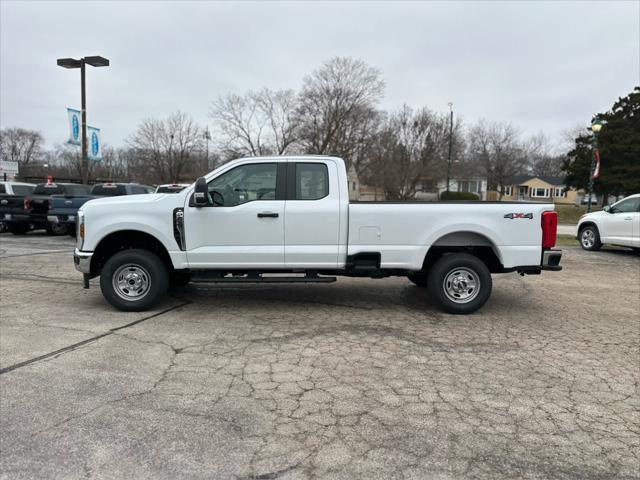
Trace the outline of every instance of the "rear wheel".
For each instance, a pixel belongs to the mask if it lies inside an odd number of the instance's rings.
[[[428,276],[429,291],[434,302],[448,313],[459,314],[470,314],[484,305],[490,296],[492,288],[492,279],[489,270],[484,262],[472,255],[464,253],[456,253],[443,256],[435,262]]]
[[[150,309],[160,301],[167,291],[169,282],[169,275],[166,267],[160,258],[146,250],[132,249],[120,252],[111,257],[105,264],[100,275],[100,284],[103,295],[110,304],[122,311],[144,311]]]
[[[25,223],[10,223],[8,227],[8,229],[12,234],[17,235],[22,235],[26,234],[29,230],[29,225]]]
[[[425,288],[427,287],[427,274],[425,273],[413,273],[415,274],[411,274],[407,275],[407,278],[418,287]]]
[[[602,246],[600,239],[599,232],[596,226],[592,225],[588,225],[580,230],[580,244],[583,249],[589,251],[595,251],[599,250]]]

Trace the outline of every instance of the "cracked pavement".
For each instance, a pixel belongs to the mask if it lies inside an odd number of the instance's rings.
[[[301,285],[191,286],[175,291],[157,311],[141,313],[118,313],[103,300],[95,279],[90,290],[82,290],[81,277],[73,270],[70,239],[31,235],[24,237],[0,236],[1,319],[0,330],[0,478],[128,478],[341,479],[345,478],[434,479],[476,478],[497,479],[640,479],[640,256],[611,248],[595,254],[564,246],[563,272],[521,278],[515,274],[495,275],[493,296],[479,314],[458,317],[441,313],[432,306],[425,291],[402,279],[340,279],[335,284]]]

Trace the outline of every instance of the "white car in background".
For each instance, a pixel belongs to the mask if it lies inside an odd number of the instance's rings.
[[[586,214],[581,217],[578,224],[578,239],[582,248],[589,251],[597,251],[605,244],[609,244],[630,247],[640,252],[640,194],[634,194],[606,207],[601,211]]]

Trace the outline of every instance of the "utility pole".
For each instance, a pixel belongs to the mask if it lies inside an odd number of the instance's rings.
[[[446,191],[448,195],[450,191],[451,161],[452,163],[452,139],[453,117],[453,108],[452,110],[453,103],[449,101],[448,105],[450,109],[450,121],[449,138],[448,157],[447,168]]]
[[[209,163],[209,142],[211,139],[210,133],[208,127],[208,125],[204,134],[204,137],[206,141],[206,168],[207,172],[211,170],[211,167]]]
[[[81,125],[82,133],[82,144],[81,173],[81,180],[82,184],[87,184],[88,180],[88,156],[87,133],[87,123],[86,100],[86,63],[84,58],[80,59],[81,83],[81,105],[82,127]]]

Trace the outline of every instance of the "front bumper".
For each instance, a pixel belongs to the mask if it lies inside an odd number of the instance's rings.
[[[76,248],[74,252],[74,265],[76,269],[80,272],[84,274],[91,274],[91,261],[93,253],[91,252],[82,252]]]
[[[48,215],[46,220],[50,223],[59,224],[75,224],[76,222],[76,216],[74,215],[65,215],[61,214],[59,215]]]
[[[562,250],[558,249],[552,249],[543,251],[542,260],[541,266],[543,270],[558,271],[562,270],[562,266],[560,266],[560,262],[562,255]]]

